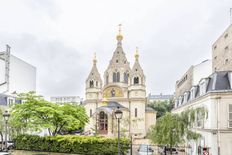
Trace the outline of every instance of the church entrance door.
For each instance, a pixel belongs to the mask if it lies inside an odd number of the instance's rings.
[[[106,113],[102,111],[99,113],[99,133],[102,134],[107,134],[108,132],[108,117]]]

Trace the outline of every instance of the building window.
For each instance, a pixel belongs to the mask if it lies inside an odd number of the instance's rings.
[[[229,63],[228,62],[228,59],[225,59],[225,64]]]
[[[98,81],[96,81],[96,87],[98,87]]]
[[[90,109],[90,118],[92,115],[92,109]]]
[[[116,78],[118,77],[116,77],[117,75],[114,71],[113,76],[113,82],[116,82]]]
[[[107,74],[106,79],[106,84],[110,83],[109,82],[109,76]]]
[[[116,60],[116,63],[118,63],[118,60]]]
[[[228,36],[228,34],[229,33],[225,34],[224,38],[226,39]]]
[[[203,123],[203,117],[202,113],[197,111],[196,114],[196,127],[202,127]]]
[[[135,117],[137,117],[137,108],[135,108]]]
[[[90,88],[93,88],[94,87],[94,83],[92,79],[89,84],[90,84]]]
[[[229,104],[229,118],[228,127],[231,128],[232,128],[232,104]]]
[[[134,77],[134,84],[139,84],[139,77]]]
[[[128,79],[129,75],[126,71],[124,74],[124,82],[127,83],[128,83]]]
[[[120,82],[120,74],[121,73],[117,72],[117,77],[116,82]]]
[[[215,56],[214,59],[215,61],[217,58],[217,56]]]

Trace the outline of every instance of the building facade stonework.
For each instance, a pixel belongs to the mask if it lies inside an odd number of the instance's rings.
[[[228,70],[232,70],[232,43],[231,45],[232,39],[232,23],[222,34],[215,42],[212,46],[212,60],[213,62],[212,67],[213,71],[219,71]]]
[[[135,61],[132,68],[131,68],[129,63],[123,50],[122,45],[123,36],[119,33],[116,38],[117,40],[117,46],[115,50],[107,68],[104,73],[104,80],[102,80],[99,72],[97,68],[97,62],[96,55],[94,56],[92,69],[86,81],[86,93],[85,91],[86,98],[83,104],[90,119],[89,123],[85,128],[85,132],[87,132],[95,134],[95,133],[111,137],[117,136],[117,121],[115,117],[114,112],[118,109],[123,112],[123,117],[121,121],[121,125],[120,129],[122,135],[132,135],[138,138],[141,138],[145,136],[150,126],[156,123],[156,112],[151,109],[147,106],[146,90],[145,81],[145,76],[142,67],[140,66],[138,50],[136,49],[135,57]]]

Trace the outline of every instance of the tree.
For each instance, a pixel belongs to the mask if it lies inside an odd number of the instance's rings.
[[[183,112],[179,114],[175,114],[167,113],[163,116],[158,119],[156,123],[156,125],[152,126],[149,131],[148,136],[152,141],[154,143],[161,145],[167,145],[171,148],[178,145],[178,144],[182,144],[185,140],[197,140],[201,135],[197,133],[192,131],[191,128],[194,123],[196,119],[196,114],[200,114],[202,120],[207,117],[207,111],[203,108],[198,108],[196,109],[190,109]]]
[[[148,106],[152,108],[156,111],[157,111],[157,118],[159,118],[165,114],[167,112],[171,112],[172,108],[173,110],[174,104],[172,100],[169,101],[155,101],[148,104]]]
[[[45,100],[41,96],[37,96],[33,91],[28,93],[22,94],[19,95],[19,99],[23,101],[23,104],[17,104],[12,107],[11,114],[10,123],[13,128],[19,133],[24,133],[28,132],[40,131],[46,128],[49,130],[49,134],[54,136],[63,130],[75,130],[81,128],[83,128],[88,121],[88,117],[85,110],[82,106],[77,106],[69,104],[61,105],[51,103]]]

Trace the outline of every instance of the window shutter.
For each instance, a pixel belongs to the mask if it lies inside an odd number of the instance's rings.
[[[232,104],[229,104],[229,116],[228,127],[231,128],[232,128]]]

